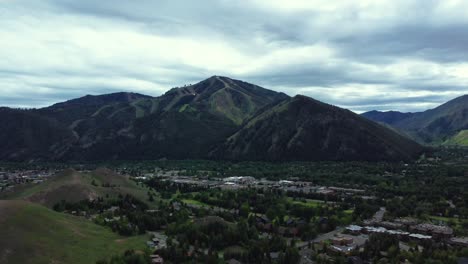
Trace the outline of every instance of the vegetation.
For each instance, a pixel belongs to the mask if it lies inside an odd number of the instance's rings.
[[[2,255],[1,262],[6,263],[78,263],[86,264],[95,262],[100,259],[123,253],[125,250],[132,249],[140,250],[144,248],[144,241],[148,239],[146,235],[131,237],[122,237],[114,233],[110,229],[99,226],[87,220],[61,213],[55,212],[42,206],[20,201],[0,201],[0,222],[2,227],[0,231],[0,251]]]
[[[0,195],[7,199],[22,199],[40,203],[50,208],[63,200],[69,202],[77,202],[90,199],[96,199],[99,197],[116,197],[120,194],[121,195],[129,194],[138,198],[143,201],[147,201],[148,195],[148,190],[139,185],[125,176],[120,175],[106,169],[98,169],[89,173],[82,173],[68,169],[61,172],[56,176],[42,184],[31,184],[21,185],[10,191]]]
[[[455,145],[464,146],[468,146],[468,130],[463,130],[459,132],[456,135],[444,142],[444,145]]]
[[[98,164],[66,164],[71,167],[89,172],[65,171],[40,184],[21,184],[1,194],[11,198],[28,200],[48,205],[58,212],[34,205],[41,214],[26,209],[21,217],[15,218],[14,209],[0,210],[1,215],[9,215],[8,224],[14,227],[2,237],[12,241],[14,233],[28,238],[29,232],[55,240],[72,242],[64,251],[68,252],[72,248],[80,252],[89,249],[67,237],[70,233],[78,237],[84,233],[95,248],[103,248],[102,242],[110,244],[106,254],[91,253],[87,260],[103,263],[149,263],[150,255],[157,254],[164,258],[165,263],[222,263],[233,258],[246,263],[296,263],[304,254],[319,263],[335,262],[340,263],[347,261],[345,256],[331,250],[329,232],[337,232],[349,224],[362,225],[364,221],[372,218],[381,207],[386,207],[383,221],[392,221],[396,218],[411,217],[421,222],[452,226],[455,236],[468,236],[468,197],[466,193],[468,166],[466,162],[466,150],[459,148],[440,148],[431,155],[413,163],[323,162],[299,162],[277,163],[255,162],[223,162],[192,160],[175,161],[167,160],[132,162],[115,161]],[[408,260],[414,263],[455,263],[457,258],[467,256],[468,252],[443,240],[417,241],[402,239],[383,234],[371,234],[359,250],[349,253],[366,261],[398,263]],[[274,182],[262,181],[255,188],[246,186],[231,189],[215,188],[195,182],[216,182],[225,177],[247,175]],[[14,171],[19,168],[64,168],[63,164],[32,164],[6,163],[0,165],[3,171]],[[303,180],[320,190],[334,190],[331,195],[318,192],[299,192],[287,187],[288,182],[278,180],[296,181],[300,187]],[[59,188],[72,185],[82,186],[84,196],[71,196]],[[42,257],[60,261],[73,253],[62,253],[58,256],[48,254]],[[55,231],[39,223],[49,222],[59,226],[56,231],[64,235],[49,235]],[[27,216],[37,219],[38,227],[29,228]],[[54,242],[30,239],[34,242],[53,246],[60,246]],[[123,247],[113,245],[112,241],[125,241]],[[119,173],[115,173],[108,169],[94,169],[105,165]],[[34,244],[34,248],[40,252],[42,245]],[[30,249],[16,246],[20,252]],[[86,262],[78,257],[77,264]],[[154,237],[159,244],[151,244]],[[133,179],[121,175],[132,175]]]
[[[466,132],[462,132],[467,128],[468,120],[466,114],[468,103],[468,94],[454,99],[436,108],[421,112],[416,113],[384,112],[373,111],[362,114],[366,117],[372,120],[390,125],[404,134],[424,144],[437,145],[443,144],[450,145],[454,144],[459,145],[466,145]]]
[[[417,144],[393,131],[350,112],[303,96],[290,97],[255,85],[225,77],[214,76],[197,84],[173,89],[158,98],[129,93],[120,93],[97,96],[86,96],[40,109],[24,110],[0,109],[0,117],[5,121],[0,124],[2,135],[1,142],[7,142],[0,150],[0,159],[14,161],[47,160],[74,161],[168,159],[211,159],[281,161],[296,160],[312,161],[325,160],[395,161],[416,159],[424,150]]]

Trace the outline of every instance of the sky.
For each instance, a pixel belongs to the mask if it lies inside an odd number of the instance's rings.
[[[173,87],[196,83],[216,74],[242,80],[291,95],[302,94],[361,113],[370,110],[422,111],[434,107],[456,97],[468,93],[468,1],[462,0],[341,0],[157,0],[79,0],[0,0],[0,105],[12,107],[42,107],[84,95],[128,91],[158,96]]]

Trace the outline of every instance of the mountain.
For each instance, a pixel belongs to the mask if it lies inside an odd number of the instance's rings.
[[[350,111],[326,104],[304,96],[295,96],[266,109],[248,121],[241,129],[228,139],[226,143],[214,152],[215,156],[235,160],[334,160],[366,160],[370,161],[385,160],[397,160],[410,159],[421,152],[421,147],[410,140],[386,128],[359,116]]]
[[[369,159],[390,160],[405,159],[416,156],[417,149],[422,150],[413,144],[408,144],[408,148],[401,147],[400,142],[408,143],[390,130],[374,124],[347,111],[323,104],[309,98],[299,96],[295,98],[238,80],[220,76],[213,76],[196,84],[172,89],[157,98],[138,94],[123,93],[95,96],[87,96],[35,110],[21,110],[5,109],[0,112],[0,118],[6,118],[10,123],[1,125],[0,140],[12,142],[0,150],[0,160],[42,160],[71,161],[127,159],[213,159],[221,157],[228,159],[245,159],[240,155],[254,159],[279,160],[365,160]],[[268,147],[268,136],[274,136],[277,141],[299,144],[298,137],[309,149],[300,153],[290,152],[300,147],[289,148],[276,143]],[[259,133],[266,138],[258,138],[258,142],[251,142],[252,126],[257,122],[272,131]],[[254,150],[241,145],[241,140],[253,145],[263,143],[255,147],[258,155],[249,156]],[[311,109],[305,114],[299,115],[292,110],[302,107],[300,102]],[[282,105],[287,109],[280,118],[269,118],[281,109]],[[18,122],[11,116],[21,116],[24,121]],[[304,131],[297,135],[291,134],[294,129]],[[314,113],[314,108],[321,109],[321,114]],[[348,129],[341,129],[344,124],[349,125]],[[265,122],[277,122],[275,126]],[[376,151],[377,155],[367,154]]]
[[[226,137],[234,133],[242,122],[264,106],[287,97],[286,95],[268,90],[254,85],[224,77],[215,76],[194,85],[172,89],[160,97],[102,106],[93,113],[81,117],[72,123],[70,127],[76,136],[77,140],[76,144],[70,146],[71,150],[61,158],[66,160],[99,159],[154,159],[167,158],[174,159],[197,158],[206,158],[206,154],[216,145],[224,141]]]
[[[125,105],[129,103],[143,99],[149,99],[153,97],[135,93],[118,92],[120,93],[115,93],[95,96],[91,95],[87,95],[83,97],[56,104],[39,110],[38,113],[55,119],[67,125],[71,125],[72,122],[91,116],[100,110],[103,106],[108,107],[118,105]]]
[[[123,254],[127,249],[144,250],[145,242],[148,238],[146,235],[133,237],[122,237],[112,232],[109,228],[97,225],[87,219],[56,212],[43,206],[23,201],[6,201],[0,200],[0,254],[0,263],[22,263],[26,264],[49,263],[75,263],[80,264],[95,263],[99,260],[109,258],[114,255]]]
[[[364,116],[374,121],[386,123],[405,134],[418,141],[425,144],[439,144],[444,142],[457,135],[460,131],[468,129],[468,95],[464,95],[448,102],[436,108],[422,112],[416,113],[383,112],[373,111],[362,114]]]
[[[377,122],[392,125],[399,122],[404,119],[410,118],[414,114],[412,113],[404,113],[396,111],[389,111],[385,112],[377,111],[373,110],[362,114],[362,116]]]
[[[51,158],[50,153],[53,152],[59,155],[66,150],[66,146],[73,142],[73,133],[58,121],[52,118],[42,115],[32,110],[19,110],[7,108],[0,108],[0,140],[1,144],[0,155],[0,160],[46,159]]]

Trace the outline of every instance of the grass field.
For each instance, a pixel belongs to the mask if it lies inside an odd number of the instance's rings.
[[[148,236],[122,237],[114,233],[109,229],[95,224],[88,220],[56,212],[39,205],[23,201],[0,201],[0,263],[67,263],[76,264],[94,263],[98,260],[122,253],[128,249],[143,250]]]
[[[190,205],[196,205],[206,207],[210,207],[210,205],[196,200],[190,199],[183,199],[182,202]]]
[[[300,206],[310,207],[314,208],[324,204],[324,202],[319,200],[305,199],[304,201],[303,199],[297,200],[293,200],[293,198],[288,198],[288,201],[292,203],[293,204],[302,205]]]
[[[459,223],[460,225],[460,220],[457,218],[444,217],[436,216],[430,216],[429,218],[433,220],[440,221],[447,223],[452,222],[458,225]]]

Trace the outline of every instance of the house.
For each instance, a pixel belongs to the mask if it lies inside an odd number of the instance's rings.
[[[147,241],[146,243],[149,248],[153,249],[155,246],[154,242],[150,241]]]
[[[344,246],[351,245],[353,242],[353,238],[349,237],[343,237],[339,236],[331,239],[332,244],[336,246]]]
[[[271,260],[275,260],[279,259],[280,253],[278,252],[270,252],[270,255],[269,253]]]
[[[114,212],[120,209],[119,208],[118,206],[113,206],[106,210],[106,211],[110,212]]]
[[[362,232],[363,228],[363,227],[355,225],[351,225],[347,227],[346,226],[346,231],[351,234],[356,235],[360,234]]]
[[[266,224],[271,222],[265,215],[261,215],[256,217],[257,223],[261,223]]]
[[[296,221],[292,218],[290,218],[286,221],[286,225],[288,226],[292,226],[296,225]]]
[[[161,256],[154,254],[156,255],[150,255],[151,261],[152,264],[163,264],[164,262],[163,258]]]
[[[410,234],[409,237],[411,239],[421,241],[427,240],[431,240],[432,238],[433,237],[428,235],[414,234]]]
[[[241,262],[233,258],[229,260],[228,259],[227,264],[243,264]]]
[[[449,242],[451,245],[463,247],[468,247],[468,237],[454,237],[450,239]]]
[[[339,246],[331,245],[328,249],[330,252],[331,253],[342,255],[347,255],[345,256],[351,255],[352,251],[356,248],[352,246]]]
[[[173,202],[172,204],[172,208],[176,211],[180,211],[181,209],[181,203],[179,202]]]

